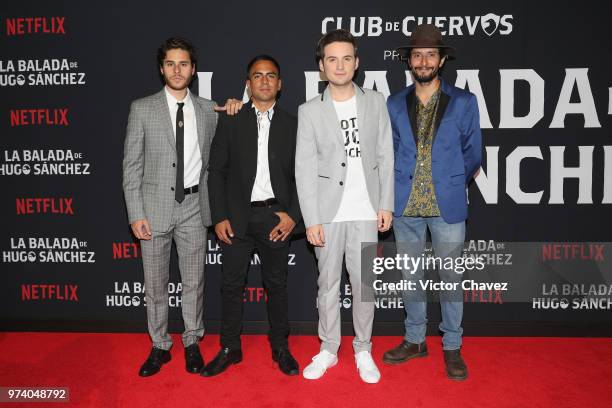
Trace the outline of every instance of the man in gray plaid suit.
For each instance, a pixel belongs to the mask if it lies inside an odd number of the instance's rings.
[[[168,290],[170,254],[172,239],[176,243],[182,286],[182,312],[185,330],[181,338],[185,348],[186,371],[196,374],[205,366],[197,343],[204,334],[203,319],[203,296],[206,241],[206,226],[211,225],[207,183],[207,173],[210,145],[215,132],[217,117],[213,102],[192,94],[188,87],[195,72],[197,59],[194,47],[186,39],[170,38],[161,45],[157,55],[160,72],[166,82],[164,88],[156,94],[134,101],[131,106],[125,141],[123,167],[123,185],[129,220],[133,233],[141,242],[144,271],[148,328],[153,344],[152,352],[140,369],[139,375],[144,377],[156,374],[164,363],[170,360],[171,338],[168,333]]]

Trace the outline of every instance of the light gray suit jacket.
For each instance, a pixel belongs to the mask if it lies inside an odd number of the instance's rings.
[[[156,94],[134,101],[131,105],[124,148],[123,171],[123,187],[130,224],[139,219],[147,219],[153,231],[166,232],[170,227],[175,197],[174,187],[176,180],[176,142],[164,89]],[[211,142],[216,129],[217,115],[214,109],[215,103],[191,93],[196,119],[199,146],[202,157],[202,167],[199,184],[199,197],[202,221],[205,226],[211,225],[211,220],[207,184],[207,169]]]
[[[328,87],[323,94],[299,106],[295,169],[298,197],[306,227],[332,222],[338,210],[344,189],[344,182],[347,169],[343,135]],[[394,202],[394,176],[393,172],[394,158],[390,121],[384,97],[381,93],[360,87],[353,83],[355,88],[361,156],[369,198],[375,211],[384,210],[392,211]]]

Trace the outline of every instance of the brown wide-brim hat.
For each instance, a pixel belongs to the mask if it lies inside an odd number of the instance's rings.
[[[396,48],[402,61],[408,60],[411,49],[416,48],[438,48],[442,49],[448,60],[455,59],[455,50],[453,47],[449,46],[443,42],[442,35],[439,29],[434,24],[423,24],[416,27],[416,28],[412,33],[409,45]]]

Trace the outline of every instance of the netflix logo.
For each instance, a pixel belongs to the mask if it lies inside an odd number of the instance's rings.
[[[73,202],[73,198],[16,198],[16,214],[19,215],[46,214],[57,214],[74,216]]]
[[[10,110],[10,121],[11,127],[30,126],[69,126],[68,112],[68,108],[60,108],[48,109],[36,108],[34,109],[14,109]]]
[[[554,243],[550,244],[542,244],[542,261],[574,260],[591,261],[601,262],[605,262],[604,248],[605,250],[604,244],[588,243]]]
[[[254,303],[267,302],[268,298],[267,294],[263,287],[245,287],[243,299],[243,303]]]
[[[141,258],[141,248],[139,243],[131,242],[114,242],[113,245],[113,259],[130,259]]]
[[[464,290],[464,303],[484,303],[503,304],[502,291],[500,290]]]
[[[7,36],[14,36],[36,34],[55,34],[62,35],[66,34],[65,27],[65,17],[29,17],[7,18],[6,20],[6,32]]]
[[[21,301],[44,300],[52,300],[78,302],[79,300],[77,291],[78,289],[78,285],[66,284],[21,284]]]

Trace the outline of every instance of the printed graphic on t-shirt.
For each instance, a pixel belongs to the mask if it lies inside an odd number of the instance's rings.
[[[344,135],[344,143],[346,156],[350,158],[356,158],[361,157],[361,153],[359,143],[359,134],[357,124],[357,117],[353,117],[347,120],[343,119],[339,121]]]
[[[338,102],[334,101],[334,105],[341,129],[345,149],[346,161],[342,163],[342,167],[346,165],[346,172],[339,185],[343,186],[343,193],[338,211],[331,222],[360,221],[376,220],[377,216],[372,206],[366,185],[365,176],[363,168],[358,125],[358,115],[355,95],[350,99],[343,102]]]

